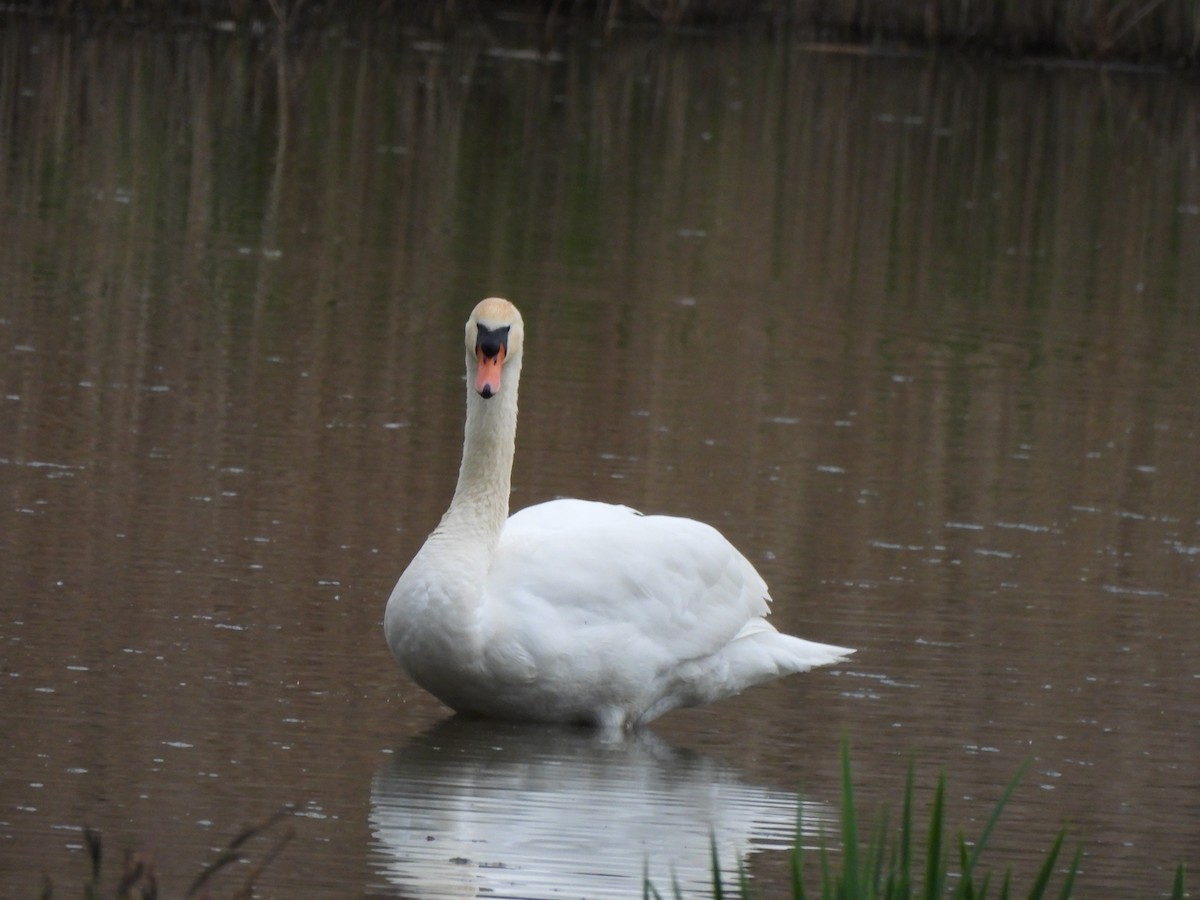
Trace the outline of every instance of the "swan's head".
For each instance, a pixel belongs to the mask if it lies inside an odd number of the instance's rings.
[[[493,297],[482,300],[473,310],[466,324],[465,335],[469,378],[476,393],[484,399],[489,399],[500,392],[504,367],[515,368],[519,363],[523,342],[523,320],[515,305],[504,299]]]

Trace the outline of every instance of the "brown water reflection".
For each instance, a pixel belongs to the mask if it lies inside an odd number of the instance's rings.
[[[1025,871],[1063,819],[1084,843],[1086,895],[1127,896],[1166,887],[1175,861],[1194,858],[1200,805],[1200,635],[1193,615],[1199,542],[1200,190],[1196,85],[1164,76],[829,56],[742,36],[580,44],[555,63],[529,62],[493,44],[428,45],[405,35],[317,35],[280,56],[238,36],[12,31],[0,35],[0,855],[0,893],[30,895],[48,868],[63,887],[84,869],[77,826],[87,820],[117,848],[149,842],[174,893],[240,824],[293,801],[303,814],[298,841],[262,881],[267,895],[346,896],[380,885],[380,843],[369,825],[372,785],[382,767],[445,714],[399,674],[383,643],[379,620],[392,583],[450,498],[461,440],[460,323],[478,296],[503,292],[521,304],[530,334],[513,503],[571,494],[701,517],[723,528],[771,582],[781,623],[811,638],[860,647],[852,664],[765,687],[710,709],[673,714],[655,728],[668,743],[723,760],[743,783],[833,801],[839,737],[851,739],[865,802],[894,801],[910,754],[924,786],[947,767],[955,822],[975,823],[1027,755],[1035,766],[1010,809],[997,860]],[[750,869],[766,885],[782,884],[782,857],[762,852]]]

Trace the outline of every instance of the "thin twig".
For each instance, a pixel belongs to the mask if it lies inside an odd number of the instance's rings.
[[[249,900],[253,895],[254,884],[262,873],[282,851],[287,844],[296,836],[294,827],[289,826],[259,863],[250,870],[239,892],[233,895],[235,900]]]
[[[230,864],[241,861],[245,858],[239,849],[243,844],[274,826],[278,821],[292,812],[292,807],[288,805],[260,821],[243,828],[229,842],[216,860],[206,867],[195,879],[184,896],[188,898],[194,897],[215,874]],[[251,873],[252,878],[256,877],[294,835],[293,829],[289,828],[281,840],[273,847],[265,861],[254,868]],[[252,886],[252,880],[247,884]]]

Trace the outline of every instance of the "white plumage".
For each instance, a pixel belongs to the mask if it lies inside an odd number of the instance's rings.
[[[592,723],[609,729],[643,724],[671,709],[715,701],[765,680],[835,662],[853,651],[781,634],[765,620],[770,600],[766,584],[743,555],[710,526],[690,519],[641,515],[627,507],[579,500],[553,500],[507,516],[517,414],[517,395],[523,346],[523,323],[515,305],[493,297],[476,306],[467,323],[467,423],[459,480],[450,508],[396,584],[385,612],[385,635],[393,654],[415,681],[457,711],[525,720]]]

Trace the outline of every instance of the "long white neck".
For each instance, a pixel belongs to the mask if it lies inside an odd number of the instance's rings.
[[[515,440],[523,329],[519,312],[505,300],[489,297],[477,306],[464,329],[467,377],[467,409],[463,453],[457,486],[449,508],[397,582],[385,610],[384,629],[391,651],[418,683],[454,706],[464,680],[478,676],[490,631],[484,614],[491,596],[487,579],[507,518]],[[476,357],[477,351],[488,367],[481,380]],[[493,394],[486,400],[475,391],[477,382]],[[501,363],[499,374],[491,367]]]
[[[508,516],[512,466],[514,458],[520,364],[520,357],[509,361],[504,367],[502,390],[492,398],[484,399],[472,389],[473,376],[469,365],[467,383],[467,411],[463,452],[458,481],[452,501],[434,534],[466,539],[486,544],[489,551],[494,549]]]

